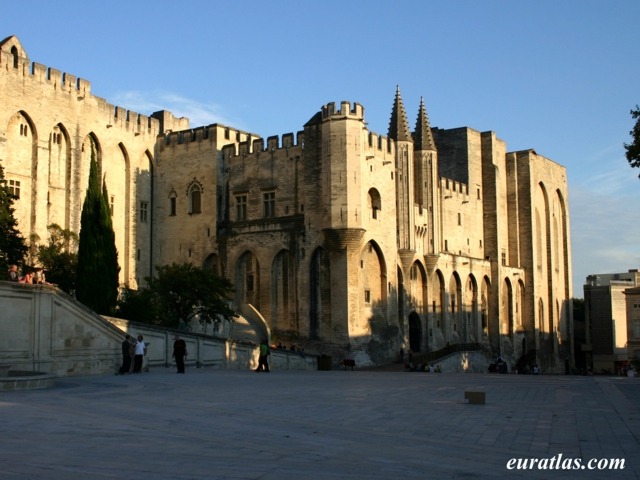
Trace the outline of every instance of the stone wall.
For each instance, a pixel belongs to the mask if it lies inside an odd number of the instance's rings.
[[[99,316],[53,286],[19,284],[0,281],[0,365],[11,365],[11,370],[34,371],[69,376],[116,373],[121,364],[121,343],[126,332],[135,337],[141,334],[149,345],[143,368],[168,367],[173,366],[172,351],[175,331],[127,321]],[[186,364],[192,367],[247,369],[257,366],[258,349],[255,344],[229,341],[205,335],[180,332],[181,337],[185,339],[189,353]],[[312,370],[316,369],[316,355],[303,355],[275,350],[271,358],[274,368]]]

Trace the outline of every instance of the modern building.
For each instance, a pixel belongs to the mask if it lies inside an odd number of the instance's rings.
[[[640,362],[640,287],[625,289],[627,313],[627,355],[629,361],[633,361]]]
[[[640,335],[640,302],[637,291],[640,284],[640,273],[636,268],[625,273],[601,274],[588,275],[584,286],[585,314],[587,329],[587,351],[591,351],[593,373],[617,373],[629,359],[629,352],[638,349]],[[634,331],[636,318],[638,322],[638,332]],[[628,345],[629,339],[634,340]]]
[[[31,61],[15,36],[0,42],[0,161],[10,186],[18,196],[16,212],[22,232],[46,238],[48,224],[55,223],[77,232],[92,149],[110,193],[123,284],[136,288],[161,264],[188,262],[217,271],[234,282],[236,309],[266,325],[275,341],[294,342],[312,350],[356,358],[360,364],[382,363],[396,357],[398,351],[429,352],[457,345],[479,346],[521,368],[537,362],[546,371],[566,372],[572,357],[571,258],[567,177],[565,168],[531,149],[513,152],[493,131],[480,132],[468,127],[449,129],[431,128],[424,101],[419,101],[412,130],[399,89],[391,102],[391,119],[386,135],[368,130],[364,106],[352,102],[326,103],[296,132],[268,138],[220,124],[190,128],[188,120],[163,111],[142,115],[111,104],[92,93],[90,82]]]

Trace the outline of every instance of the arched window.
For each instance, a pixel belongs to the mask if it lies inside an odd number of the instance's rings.
[[[169,215],[172,216],[176,216],[177,212],[177,194],[174,189],[171,189],[171,190],[169,194]]]
[[[11,49],[11,54],[13,57],[13,68],[18,68],[18,61],[19,57],[18,54],[18,50],[14,45]]]
[[[189,214],[198,214],[202,212],[201,207],[201,197],[202,189],[200,185],[195,183],[190,186],[188,195],[189,199]]]
[[[378,218],[378,213],[381,209],[381,198],[379,193],[376,188],[371,188],[368,193],[368,199],[369,207],[371,211],[371,218],[376,219]]]

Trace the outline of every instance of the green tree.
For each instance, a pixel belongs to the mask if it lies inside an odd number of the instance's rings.
[[[623,144],[626,151],[626,157],[632,168],[640,168],[640,107],[636,105],[635,109],[631,110],[631,117],[637,121],[630,133],[633,141],[629,144]]]
[[[213,272],[199,268],[187,263],[179,264],[174,264],[156,267],[157,277],[146,279],[149,286],[136,292],[128,291],[123,297],[119,305],[118,315],[131,320],[145,321],[173,328],[180,328],[196,318],[203,324],[216,322],[221,317],[230,321],[236,314],[229,306],[229,299],[233,290],[230,282],[225,278],[217,276]],[[149,311],[153,317],[149,319]]]
[[[16,220],[14,214],[15,210],[12,205],[16,199],[7,185],[4,175],[4,169],[0,165],[0,272],[5,275],[8,268],[11,264],[22,265],[27,251],[27,246],[25,240],[18,229]],[[2,277],[3,281],[6,278]]]
[[[101,314],[113,314],[117,302],[119,284],[118,279],[119,269],[115,244],[115,234],[113,229],[105,181],[101,189],[95,153],[92,147],[90,167],[89,182],[81,216],[81,225],[79,238],[78,259],[76,274],[76,299]]]
[[[49,234],[49,239],[47,245],[37,245],[37,254],[38,261],[42,266],[46,272],[46,278],[48,282],[55,284],[61,289],[70,294],[75,288],[75,282],[77,262],[78,235],[74,232],[67,229],[63,229],[57,224],[52,224],[47,227]]]

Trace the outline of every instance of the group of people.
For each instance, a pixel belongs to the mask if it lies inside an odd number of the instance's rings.
[[[122,375],[130,373],[141,373],[142,369],[144,355],[146,354],[146,346],[142,335],[138,335],[137,340],[127,334],[124,341],[122,343],[122,365],[118,373]],[[131,371],[132,362],[133,364],[133,370]]]
[[[14,282],[30,284],[48,284],[45,277],[45,273],[43,269],[38,267],[30,267],[25,271],[24,275],[20,275],[20,273],[17,265],[14,264],[9,267],[7,274],[7,280]]]
[[[127,334],[121,345],[122,351],[122,364],[118,373],[122,375],[130,373],[141,373],[143,364],[143,359],[147,352],[147,344],[145,343],[142,335],[138,335],[137,340]],[[184,361],[187,354],[186,342],[178,336],[180,335],[175,335],[173,347],[173,358],[175,358],[177,367],[177,373],[185,374],[185,365]],[[133,362],[133,371],[130,370]]]

